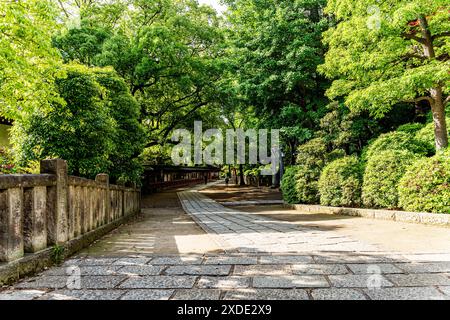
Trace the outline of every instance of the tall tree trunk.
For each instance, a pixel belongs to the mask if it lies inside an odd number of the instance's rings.
[[[434,126],[435,140],[436,150],[444,149],[448,147],[448,135],[447,128],[445,111],[445,107],[443,103],[443,99],[442,88],[438,87],[439,88],[434,88],[430,90],[431,95],[433,102],[431,106],[433,118]]]
[[[429,90],[432,100],[431,107],[433,116],[435,139],[436,150],[444,149],[448,147],[448,137],[445,114],[445,109],[443,97],[442,86],[437,86]],[[419,21],[421,29],[421,33],[424,40],[423,47],[424,52],[424,56],[430,59],[435,59],[435,52],[433,43],[433,39],[429,27],[428,22],[425,16],[419,16]]]
[[[245,186],[244,175],[243,165],[241,163],[239,166],[239,172],[240,182],[240,186]]]

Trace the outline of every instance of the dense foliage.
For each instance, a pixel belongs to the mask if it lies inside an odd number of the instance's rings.
[[[321,42],[322,33],[330,26],[330,21],[321,13],[327,1],[323,0],[306,1],[302,0],[230,0],[228,18],[231,28],[231,43],[234,48],[233,55],[234,67],[238,71],[232,75],[238,80],[238,91],[244,103],[255,107],[255,112],[266,127],[281,129],[284,147],[289,154],[293,155],[298,145],[311,139],[328,102],[323,96],[328,82],[317,74],[317,66],[323,62],[324,46]],[[288,159],[292,164],[296,158],[292,156]]]
[[[67,71],[67,78],[56,80],[57,91],[66,103],[54,104],[49,111],[36,110],[29,119],[29,121],[17,121],[13,133],[16,155],[21,165],[26,165],[27,161],[49,158],[57,158],[68,159],[69,173],[93,178],[97,173],[106,172],[109,164],[108,157],[113,147],[112,138],[116,124],[109,114],[107,106],[101,98],[103,88],[96,82],[94,74],[80,67],[69,67]]]
[[[425,158],[417,161],[408,169],[404,176],[400,181],[399,186],[399,203],[405,210],[412,211],[426,212],[445,213],[450,214],[450,154],[448,150],[446,153],[440,153],[430,158]]]
[[[378,154],[383,151],[390,150],[402,150],[409,151],[415,154],[424,155],[428,155],[432,153],[432,146],[424,142],[415,139],[414,136],[403,131],[397,131],[380,135],[380,136],[369,144],[367,148],[364,152],[364,159],[367,160]]]
[[[222,15],[194,0],[121,0],[101,1],[81,0],[41,1],[0,1],[0,120],[13,120],[12,149],[1,153],[2,172],[35,172],[40,159],[59,156],[67,160],[71,173],[91,178],[101,172],[109,173],[113,182],[139,182],[144,165],[171,164],[172,132],[180,128],[192,130],[194,120],[203,120],[203,129],[280,129],[284,164],[288,167],[281,186],[287,202],[317,203],[360,206],[360,187],[363,183],[363,201],[365,206],[445,211],[445,158],[441,153],[448,145],[449,126],[450,78],[450,20],[446,0],[223,0],[228,9]],[[239,177],[239,184],[244,184],[245,174],[258,183],[261,165],[232,164],[226,169]],[[397,189],[402,173],[409,170],[419,175],[415,182],[412,173],[403,176],[401,187]],[[422,157],[423,169],[411,163]],[[418,197],[426,194],[430,194],[431,204]],[[363,166],[365,170],[363,182],[360,171]]]
[[[206,6],[200,6],[194,1],[185,0],[179,1],[165,0],[161,1],[124,0],[108,2],[89,2],[82,6],[80,27],[62,32],[53,39],[66,62],[75,60],[85,64],[103,67],[110,66],[125,80],[131,93],[139,104],[140,120],[146,131],[146,147],[160,146],[167,143],[173,130],[179,127],[192,128],[194,120],[214,121],[214,116],[219,113],[213,108],[219,95],[217,83],[223,72],[224,37],[215,11]]]
[[[319,183],[318,183],[320,198],[320,204],[328,206],[345,206],[350,207],[359,206],[361,201],[361,194],[362,172],[359,160],[356,156],[349,156],[334,161],[325,166],[320,176]]]
[[[417,155],[409,151],[404,150],[390,149],[392,150],[382,151],[372,155],[368,160],[364,173],[362,191],[362,199],[364,206],[368,207],[385,208],[392,209],[399,208],[398,201],[398,194],[397,187],[400,179],[406,171],[407,167],[413,163],[417,159]]]
[[[0,148],[0,174],[9,174],[16,173],[17,169],[13,161],[13,159],[10,153],[7,149],[3,148]]]
[[[435,145],[434,141],[435,139],[434,128],[434,124],[435,123],[431,122],[427,124],[427,125],[416,132],[414,138],[415,139],[422,142],[427,144],[428,148],[433,151],[433,154],[436,150],[435,149]],[[450,124],[450,118],[448,115],[447,117],[447,123],[449,123]],[[447,129],[448,134],[450,137],[450,126]]]
[[[53,83],[54,78],[63,74],[58,69],[59,62],[57,50],[51,45],[51,35],[56,28],[55,18],[56,14],[56,8],[51,0],[34,1],[28,0],[26,1],[0,1],[0,116],[11,118],[18,118],[37,109],[45,109],[53,101],[58,100]]]
[[[297,160],[298,168],[296,176],[296,188],[298,199],[301,203],[316,203],[319,201],[318,182],[322,170],[328,160],[327,155],[328,153],[326,144],[324,140],[320,138],[316,138],[300,146],[297,151]]]
[[[30,117],[22,120],[17,120],[13,132],[13,138],[16,156],[20,165],[25,166],[31,161],[47,158],[57,158],[68,159],[69,170],[71,174],[93,178],[96,174],[109,171],[112,181],[126,182],[130,181],[140,182],[141,167],[137,160],[143,148],[144,138],[143,131],[138,121],[138,107],[136,102],[129,92],[123,81],[110,71],[88,69],[81,66],[66,66],[67,78],[55,80],[59,95],[64,99],[65,103],[53,104],[49,111],[36,110]]]
[[[297,182],[298,167],[296,166],[292,166],[288,168],[287,168],[285,174],[284,172],[283,178],[281,182],[281,189],[283,196],[284,201],[285,201],[290,204],[294,204],[299,202],[297,190],[296,186]]]
[[[143,150],[145,143],[145,133],[143,128],[139,121],[139,106],[137,102],[130,93],[124,81],[113,72],[108,72],[103,71],[95,73],[95,79],[105,90],[103,98],[105,101],[109,114],[115,122],[115,126],[112,138],[113,147],[108,155],[109,165],[108,170],[111,180],[123,183],[128,182],[135,182],[139,183],[141,174],[143,169],[139,157]]]
[[[446,148],[448,144],[445,116],[445,104],[450,91],[448,84],[450,79],[449,66],[450,24],[447,0],[389,0],[385,1],[329,0],[325,11],[335,16],[339,23],[324,33],[324,41],[330,47],[325,57],[325,63],[320,67],[320,71],[335,80],[326,93],[330,98],[345,97],[346,104],[357,111],[366,109],[376,116],[382,116],[397,103],[403,101],[427,101],[432,109],[435,126],[435,142],[438,149]]]

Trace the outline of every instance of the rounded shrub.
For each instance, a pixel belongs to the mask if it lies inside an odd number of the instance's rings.
[[[296,184],[295,186],[299,203],[310,204],[317,204],[320,200],[319,192],[318,187],[318,181],[320,177],[321,169],[319,168],[313,168],[305,166],[299,166],[298,171],[296,177]]]
[[[297,150],[297,154],[296,163],[299,165],[310,167],[315,167],[322,168],[325,164],[327,153],[328,153],[326,140],[322,138],[315,138],[299,146]]]
[[[405,132],[410,134],[414,134],[420,130],[424,127],[424,125],[420,123],[408,123],[398,127],[396,131],[401,132]]]
[[[298,194],[297,195],[296,184],[297,180],[298,166],[292,166],[287,168],[283,176],[281,183],[281,189],[284,201],[291,204],[298,203],[299,203]]]
[[[369,158],[364,171],[362,191],[362,201],[365,207],[389,208],[388,209],[398,208],[398,183],[405,172],[407,167],[411,165],[417,159],[417,155],[409,151],[401,150],[391,150],[378,153]]]
[[[439,152],[435,157],[420,159],[412,164],[401,179],[398,186],[399,198],[399,205],[407,211],[442,213],[450,214],[450,153],[448,149],[446,152]]]
[[[297,192],[298,201],[301,203],[305,203],[309,204],[318,203],[320,199],[318,189],[318,181],[322,170],[326,163],[328,154],[327,145],[324,139],[320,138],[315,138],[300,146],[297,151],[297,165],[296,183],[295,187]]]
[[[329,163],[322,171],[318,184],[320,196],[320,202],[322,205],[333,206],[359,206],[361,201],[361,170],[361,166],[357,156],[348,156]]]
[[[398,131],[396,132],[392,132],[380,135],[378,138],[372,141],[363,153],[363,160],[367,161],[373,156],[383,151],[392,150],[402,150],[409,151],[416,154],[421,155],[428,155],[432,154],[429,144],[420,140],[418,140],[412,135],[407,132],[403,131]]]

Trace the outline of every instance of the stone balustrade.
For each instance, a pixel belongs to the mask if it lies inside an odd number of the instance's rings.
[[[59,159],[41,161],[41,174],[13,175],[0,175],[0,261],[9,262],[22,258],[25,253],[35,253],[57,244],[62,245],[69,241],[140,211],[140,189],[130,188],[109,184],[109,177],[105,174],[98,174],[95,181],[67,175],[67,161]]]

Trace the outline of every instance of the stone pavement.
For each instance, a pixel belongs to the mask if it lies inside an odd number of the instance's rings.
[[[319,253],[310,255],[262,254],[192,255],[141,256],[122,258],[85,258],[68,260],[60,267],[52,268],[35,277],[19,283],[14,287],[0,293],[0,299],[32,299],[45,300],[49,299],[130,300],[154,300],[181,299],[185,300],[216,299],[269,299],[297,300],[320,299],[450,299],[450,262],[415,263],[401,257],[376,254],[366,255],[345,252],[347,253]]]
[[[60,267],[52,268],[1,292],[0,299],[171,299],[197,300],[202,299],[281,299],[285,300],[330,299],[450,299],[450,253],[434,253],[426,254],[386,252],[376,246],[327,230],[321,230],[227,208],[193,190],[180,192],[179,196],[184,210],[222,246],[224,253],[184,254],[139,254],[126,256],[106,257],[79,256],[67,261]]]
[[[195,191],[180,191],[179,196],[184,209],[203,229],[209,233],[218,235],[218,238],[225,250],[231,252],[235,251],[240,252],[286,253],[324,251],[350,251],[361,252],[378,250],[375,246],[358,241],[349,237],[337,234],[331,231],[318,231],[313,228],[302,228],[292,223],[254,215],[227,208],[202,194]]]

